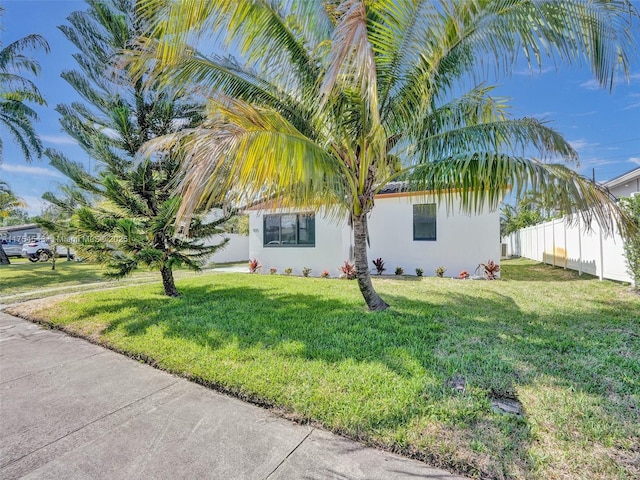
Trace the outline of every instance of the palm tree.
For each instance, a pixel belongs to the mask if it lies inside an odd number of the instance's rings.
[[[24,202],[18,197],[14,193],[6,182],[0,180],[0,219],[10,216],[18,209],[25,206]],[[0,245],[0,265],[6,265],[11,263],[1,244]]]
[[[41,49],[48,53],[49,47],[46,41],[39,35],[32,34],[11,43],[4,48],[0,41],[0,123],[4,125],[15,141],[20,147],[26,160],[31,161],[34,155],[39,158],[42,154],[42,144],[33,127],[33,122],[38,120],[38,116],[34,109],[29,106],[28,102],[46,106],[46,102],[33,82],[20,74],[27,72],[37,76],[41,70],[38,62],[22,54],[27,49]],[[0,163],[2,158],[3,139],[0,137]],[[0,16],[3,10],[0,6]]]
[[[145,49],[131,60],[141,70],[153,65],[168,83],[194,85],[209,95],[209,118],[202,126],[164,139],[160,144],[179,143],[188,153],[181,189],[184,199],[179,215],[188,218],[200,203],[215,201],[219,191],[234,192],[241,198],[276,195],[295,205],[328,206],[349,216],[354,232],[354,256],[359,287],[370,310],[381,310],[388,307],[372,287],[367,258],[367,217],[374,206],[374,194],[387,183],[404,175],[418,188],[434,190],[444,201],[450,201],[454,190],[467,211],[496,207],[508,188],[556,193],[560,209],[596,218],[608,230],[623,217],[606,192],[563,164],[546,163],[554,157],[570,163],[578,156],[559,133],[533,118],[510,118],[505,102],[491,96],[492,88],[479,80],[490,69],[506,76],[523,51],[531,69],[541,67],[543,59],[556,64],[563,62],[588,63],[601,86],[612,86],[616,76],[627,74],[635,46],[630,27],[638,14],[629,1],[531,0],[348,0],[340,1],[194,0],[187,2],[139,0],[140,8],[154,26],[144,40]],[[199,35],[203,39],[220,38],[240,57],[205,55],[190,43]]]

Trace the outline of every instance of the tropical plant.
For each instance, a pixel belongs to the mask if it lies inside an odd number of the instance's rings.
[[[395,275],[400,276],[404,274],[404,268],[399,266],[395,268]]]
[[[506,236],[523,228],[543,222],[560,216],[555,206],[556,202],[554,198],[549,198],[549,194],[545,193],[539,194],[529,191],[522,198],[518,200],[515,206],[510,204],[504,204],[500,210],[500,217],[501,235]]]
[[[470,276],[467,270],[462,270],[459,275],[458,278],[461,279],[468,279]]]
[[[355,263],[350,262],[347,260],[345,260],[344,264],[339,267],[339,269],[341,272],[340,278],[345,278],[349,280],[352,280],[356,278],[356,268],[354,264]]]
[[[320,278],[329,278],[330,276],[330,275],[329,271],[325,269],[325,270],[322,271],[320,276],[322,277]]]
[[[636,288],[640,288],[640,235],[634,234],[624,236],[624,251],[629,273],[633,279]],[[628,198],[621,198],[619,202],[640,232],[640,196],[638,195]]]
[[[416,275],[416,276],[421,277],[423,276],[424,271],[423,269],[418,267],[418,268],[415,269]]]
[[[144,69],[151,64],[166,82],[210,89],[209,117],[202,127],[169,137],[155,145],[178,144],[189,152],[181,192],[185,199],[179,214],[187,219],[197,206],[234,193],[240,199],[276,196],[285,204],[324,207],[344,212],[352,224],[356,274],[362,294],[370,310],[380,310],[389,307],[372,286],[367,259],[367,217],[374,204],[374,195],[388,182],[402,176],[409,178],[415,188],[429,189],[450,203],[455,192],[466,212],[495,207],[511,186],[520,195],[525,188],[555,194],[559,210],[596,218],[607,231],[624,218],[606,191],[563,165],[532,158],[576,160],[577,154],[559,133],[534,118],[510,118],[505,100],[491,97],[492,88],[477,80],[488,67],[505,76],[523,53],[532,71],[546,61],[588,63],[601,86],[612,86],[617,75],[627,75],[635,47],[632,30],[637,11],[628,0],[493,0],[380,0],[307,1],[193,0],[186,2],[142,0],[140,7],[153,26],[144,42],[145,49],[133,51],[135,68]],[[191,41],[221,38],[242,58],[203,55]],[[228,188],[211,188],[222,178]]]
[[[11,43],[6,46],[0,41],[0,124],[3,124],[21,150],[26,161],[31,161],[35,155],[38,159],[42,154],[43,150],[41,141],[34,129],[33,123],[39,119],[36,111],[28,104],[47,105],[36,85],[22,74],[26,72],[36,76],[40,74],[40,66],[38,62],[24,54],[24,50],[40,50],[49,53],[49,46],[45,39],[39,35],[32,34]],[[2,160],[3,140],[0,136],[0,163]],[[0,17],[4,9],[0,6]]]
[[[178,296],[173,276],[173,268],[180,265],[199,270],[201,262],[227,242],[207,246],[202,240],[220,232],[220,227],[229,217],[222,214],[218,220],[206,223],[197,215],[185,225],[176,222],[176,214],[183,200],[173,192],[173,183],[179,180],[182,157],[177,149],[157,151],[154,158],[144,157],[139,149],[146,140],[197,125],[202,117],[201,107],[176,89],[162,88],[144,78],[134,78],[128,70],[120,68],[114,63],[118,51],[131,45],[141,33],[141,24],[136,15],[133,0],[92,1],[88,10],[74,12],[60,29],[79,51],[75,56],[80,70],[62,72],[62,76],[87,102],[57,105],[63,130],[73,137],[96,164],[97,174],[89,173],[78,163],[53,150],[45,151],[52,165],[72,181],[75,191],[69,196],[48,192],[42,197],[69,213],[69,221],[50,225],[59,232],[58,237],[77,239],[74,248],[82,257],[106,264],[109,268],[109,275],[119,279],[142,265],[160,271],[165,295]],[[182,230],[189,227],[189,238]]]
[[[307,267],[303,267],[302,272],[303,277],[308,277],[312,270],[311,268]]]
[[[497,273],[500,272],[500,266],[492,260],[490,260],[486,263],[480,263],[475,271],[478,272],[481,268],[484,277],[488,280],[495,280],[497,277]]]
[[[284,271],[286,275],[291,275],[293,271],[294,270],[290,267],[286,267]]]
[[[14,193],[6,182],[0,180],[0,221],[12,215],[21,208],[25,206],[24,202],[19,198]],[[7,265],[11,263],[1,244],[0,243],[0,265]]]
[[[378,257],[377,259],[373,260],[373,263],[376,269],[378,275],[380,275],[386,270],[384,262],[382,258]]]
[[[436,268],[435,272],[436,276],[441,278],[443,277],[445,272],[446,272],[446,268],[444,266],[440,266]]]
[[[255,259],[249,261],[248,266],[250,274],[251,273],[256,273],[261,267],[257,259],[253,258]]]
[[[277,272],[277,268],[273,267],[272,266],[269,270],[269,272],[271,275],[275,275]]]

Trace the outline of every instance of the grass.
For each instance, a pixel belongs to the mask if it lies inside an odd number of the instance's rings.
[[[80,286],[90,283],[105,282],[113,282],[113,279],[104,276],[106,269],[96,264],[73,261],[69,262],[61,258],[56,261],[56,270],[51,270],[51,262],[30,262],[26,259],[11,259],[11,265],[0,265],[0,300],[4,297],[29,293],[38,297],[48,294],[60,293],[58,289],[65,289],[69,287]],[[154,275],[147,271],[135,272],[133,278],[138,280]],[[45,289],[57,289],[46,293]],[[158,276],[153,276],[154,281]]]
[[[503,280],[494,282],[425,278],[413,282],[395,278],[373,279],[378,290],[394,309],[375,314],[365,312],[355,281],[263,275],[208,275],[182,279],[177,285],[184,295],[176,299],[164,298],[157,284],[50,300],[40,308],[24,305],[13,308],[17,313],[54,324],[198,381],[255,402],[271,406],[299,420],[315,422],[334,432],[476,477],[489,478],[587,479],[638,478],[640,447],[640,297],[623,286],[522,260],[503,262]],[[491,397],[516,399],[522,404],[523,415],[504,415],[491,410]],[[464,392],[451,387],[463,378]]]
[[[84,285],[94,283],[107,283],[111,286],[134,284],[157,281],[160,277],[158,272],[141,269],[121,280],[117,280],[104,276],[107,268],[96,263],[68,261],[63,258],[56,259],[56,271],[52,271],[50,262],[41,262],[33,263],[24,258],[11,258],[11,265],[0,265],[0,304],[4,301],[15,301],[11,297],[20,296],[20,300],[39,298],[59,294],[63,290],[67,292],[81,291]],[[191,271],[177,268],[174,272],[176,278],[194,275]],[[212,267],[246,266],[246,262],[235,262],[237,263],[217,264]]]

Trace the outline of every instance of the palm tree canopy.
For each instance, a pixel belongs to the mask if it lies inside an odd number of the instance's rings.
[[[627,76],[637,51],[631,30],[639,15],[629,0],[207,0],[138,0],[139,10],[151,27],[128,62],[141,74],[151,69],[167,83],[190,86],[209,97],[208,119],[200,126],[150,143],[148,149],[179,147],[186,152],[181,188],[184,199],[177,216],[188,218],[199,206],[233,196],[236,201],[274,195],[294,205],[329,205],[351,217],[356,274],[361,292],[372,311],[389,307],[372,288],[367,257],[367,215],[373,209],[375,192],[392,180],[403,178],[453,204],[453,192],[467,212],[496,207],[509,188],[553,193],[562,212],[580,212],[589,224],[594,216],[605,230],[631,225],[606,191],[564,165],[577,160],[577,154],[558,132],[534,118],[511,118],[505,100],[492,96],[492,87],[482,82],[489,72],[505,76],[523,55],[531,69],[542,67],[543,62],[588,64],[600,86],[611,88],[618,76]],[[198,47],[219,40],[240,58],[203,54]],[[209,43],[193,43],[198,37]]]
[[[40,67],[37,61],[24,54],[25,50],[40,50],[49,53],[49,46],[45,39],[38,35],[32,34],[15,41],[4,47],[0,41],[0,121],[22,151],[24,158],[30,162],[34,156],[38,157],[42,156],[42,144],[32,124],[39,119],[36,111],[28,104],[47,105],[35,83],[22,75],[26,73],[36,76],[40,74]],[[0,137],[0,163],[2,160],[2,153],[3,139]]]
[[[611,204],[606,193],[561,164],[547,163],[551,158],[574,162],[577,154],[557,132],[534,118],[512,119],[503,99],[491,97],[491,88],[480,81],[491,70],[505,75],[523,54],[531,69],[542,67],[543,62],[588,64],[601,86],[611,88],[616,78],[627,75],[636,51],[631,28],[638,14],[629,1],[472,0],[462,1],[378,0],[312,1],[280,1],[234,0],[171,2],[163,0],[139,0],[139,7],[154,26],[145,41],[147,55],[138,54],[137,65],[154,65],[168,81],[194,84],[211,96],[209,121],[200,128],[163,140],[190,144],[183,189],[186,199],[181,213],[187,215],[202,201],[211,201],[219,190],[212,178],[223,178],[226,186],[243,185],[242,196],[286,193],[291,203],[330,203],[342,205],[354,215],[371,210],[375,189],[404,174],[420,186],[444,193],[456,187],[467,210],[496,205],[508,188],[554,191],[564,212],[581,211],[594,216],[607,228],[612,228]],[[221,39],[244,59],[243,64],[230,57],[206,56],[190,44],[197,35]]]

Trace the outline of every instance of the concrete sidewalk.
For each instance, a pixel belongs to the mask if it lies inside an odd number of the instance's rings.
[[[295,424],[276,416],[265,410],[226,396],[132,360],[103,348],[0,312],[0,478],[59,479],[339,479],[424,479],[452,480],[461,478],[414,461],[365,447],[321,430]]]

